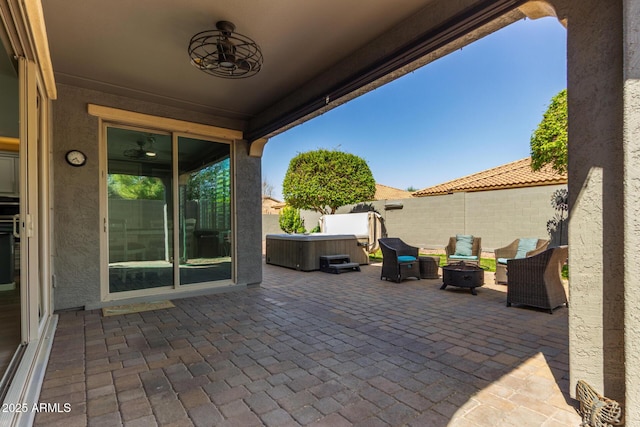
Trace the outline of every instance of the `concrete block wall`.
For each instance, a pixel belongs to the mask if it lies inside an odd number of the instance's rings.
[[[482,237],[483,250],[488,251],[504,246],[520,237],[549,238],[546,228],[547,221],[553,217],[555,212],[551,205],[551,195],[560,188],[566,188],[566,185],[545,186],[467,193],[459,193],[437,196],[370,202],[376,211],[381,214],[388,236],[399,237],[408,243],[422,248],[441,249],[447,244],[449,237],[458,234],[471,234]],[[276,215],[263,215],[263,241],[265,235],[281,233]],[[316,212],[303,211],[302,216],[305,220],[305,226],[310,230],[317,222],[319,216]],[[385,204],[402,204],[402,209],[385,210]],[[339,209],[337,213],[348,213],[354,206],[346,206]]]
[[[465,229],[467,233],[482,236],[483,249],[492,249],[506,245],[518,237],[528,237],[549,238],[546,228],[546,222],[554,216],[555,211],[551,205],[551,196],[558,188],[566,188],[566,186],[542,186],[534,187],[470,193],[466,193],[465,211],[466,215]]]
[[[283,233],[279,226],[279,215],[275,214],[262,214],[262,240],[265,240],[265,236],[268,234],[278,234]]]
[[[399,200],[394,202],[403,204],[403,209],[382,210],[388,236],[399,237],[408,243],[422,248],[440,248],[446,245],[451,234],[456,229],[458,234],[465,232],[465,193],[456,193],[448,195]]]
[[[262,240],[265,240],[265,236],[268,234],[280,234],[284,233],[280,227],[279,222],[279,214],[262,214]],[[301,217],[304,221],[305,227],[308,231],[309,230],[313,229],[318,223],[321,214],[311,211],[301,211]]]

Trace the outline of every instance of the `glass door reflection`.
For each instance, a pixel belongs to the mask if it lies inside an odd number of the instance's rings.
[[[230,145],[221,143],[179,136],[178,141],[179,223],[180,283],[185,285],[232,279],[231,243],[231,196]]]
[[[108,204],[109,292],[118,292],[170,286],[174,286],[173,273],[173,253],[172,186],[172,135],[152,133],[139,130],[107,127],[108,173],[107,182]]]
[[[20,94],[21,84],[17,64],[13,59],[13,52],[7,51],[0,43],[0,90],[2,101],[0,105],[0,274],[0,401],[10,383],[11,373],[10,365],[15,366],[19,359],[17,350],[21,345],[22,312],[28,307],[22,307],[20,289],[24,284],[21,278],[21,243],[19,235],[20,190],[20,172],[21,156],[25,154],[20,152]]]

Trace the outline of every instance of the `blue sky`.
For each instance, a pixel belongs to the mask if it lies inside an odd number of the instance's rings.
[[[263,179],[274,187],[273,197],[282,199],[281,187],[290,160],[299,153],[321,148],[336,149],[355,154],[365,159],[378,183],[402,189],[410,187],[420,189],[527,157],[530,153],[529,141],[552,97],[566,86],[566,31],[555,18],[544,18],[539,20],[525,20],[517,22],[468,46],[271,139],[265,147],[262,160]]]

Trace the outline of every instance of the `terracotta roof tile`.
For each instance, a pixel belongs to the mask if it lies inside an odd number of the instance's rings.
[[[529,157],[490,169],[430,187],[414,192],[413,197],[419,197],[446,194],[457,192],[469,192],[548,185],[563,184],[567,184],[567,175],[558,173],[552,170],[550,166],[545,166],[542,170],[535,172],[531,170],[531,158]]]
[[[391,200],[409,198],[413,197],[411,192],[387,186],[380,184],[376,184],[375,200]]]
[[[280,209],[281,209],[287,204],[272,197],[268,196],[262,196],[262,214],[270,214],[279,213]]]

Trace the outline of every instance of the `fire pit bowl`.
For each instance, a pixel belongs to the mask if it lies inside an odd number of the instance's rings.
[[[484,270],[475,264],[466,264],[463,262],[459,262],[442,267],[443,273],[443,284],[440,289],[445,289],[448,285],[459,287],[470,288],[472,294],[477,295],[475,288],[480,287],[484,285]]]

